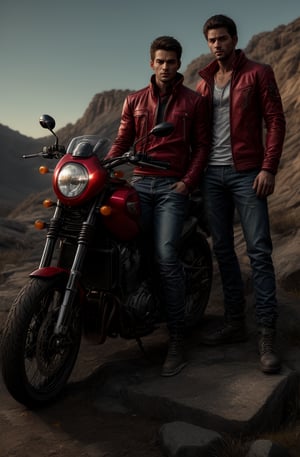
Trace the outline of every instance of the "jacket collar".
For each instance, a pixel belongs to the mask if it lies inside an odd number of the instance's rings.
[[[184,80],[184,76],[180,73],[177,73],[174,81],[172,85],[172,93],[175,93],[180,86],[182,86]],[[153,93],[158,94],[159,92],[158,86],[156,84],[155,79],[155,75],[152,75],[151,77],[150,84],[150,88]]]
[[[198,73],[201,77],[207,81],[212,79],[217,71],[219,67],[217,60],[213,60],[212,62],[198,72]],[[236,51],[235,49],[235,56],[233,62],[233,72],[234,72],[244,65],[244,64],[247,60],[247,58],[245,54],[241,49],[237,49]]]

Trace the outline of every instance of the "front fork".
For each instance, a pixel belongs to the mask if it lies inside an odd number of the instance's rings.
[[[83,265],[90,242],[93,237],[95,229],[97,200],[95,201],[90,209],[87,220],[83,222],[78,239],[78,245],[71,269],[69,274],[64,296],[63,302],[59,311],[58,319],[54,331],[55,335],[65,335],[67,332],[69,322],[71,318],[71,311],[78,291],[79,280],[82,273]],[[47,236],[45,245],[41,259],[39,269],[46,269],[50,267],[53,256],[56,243],[58,239],[61,226],[61,222],[63,218],[63,205],[58,201],[53,217],[51,220]]]
[[[46,241],[41,259],[39,265],[39,269],[45,268],[50,266],[53,256],[55,247],[59,234],[61,226],[62,217],[63,209],[62,205],[59,200],[57,203],[54,214],[50,222],[49,229],[48,229]]]
[[[69,321],[71,317],[71,311],[77,295],[78,293],[78,286],[80,278],[82,274],[83,266],[90,243],[94,236],[96,223],[97,214],[96,213],[97,201],[95,201],[91,208],[87,220],[82,225],[80,233],[78,237],[78,243],[77,248],[67,283],[63,301],[59,313],[57,322],[54,331],[54,335],[64,335],[67,333]]]

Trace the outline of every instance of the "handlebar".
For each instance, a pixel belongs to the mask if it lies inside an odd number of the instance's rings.
[[[65,147],[56,144],[52,146],[45,146],[41,152],[25,155],[22,156],[23,159],[38,157],[40,157],[50,159],[59,159],[65,155],[66,151]]]
[[[130,152],[127,152],[121,156],[119,156],[112,158],[102,160],[102,165],[106,168],[113,168],[122,165],[126,163],[128,164],[137,165],[142,167],[144,166],[162,169],[166,169],[170,168],[170,163],[166,161],[160,161],[148,156],[147,154],[138,153],[134,154]]]
[[[166,169],[170,168],[170,162],[157,160],[151,157],[144,153],[137,153],[127,152],[121,156],[105,159],[101,161],[102,166],[109,169],[118,166],[125,164],[130,164],[134,165],[151,167],[161,169]],[[38,157],[49,159],[59,159],[66,154],[66,150],[64,146],[60,146],[56,144],[52,146],[45,146],[41,152],[25,155],[22,156],[23,159]]]
[[[157,160],[150,157],[146,154],[128,152],[121,156],[110,159],[105,159],[101,161],[101,165],[108,169],[127,163],[132,164],[137,164],[140,166],[148,166],[163,169],[171,168],[169,162]],[[27,158],[40,157],[52,159],[54,158],[59,159],[65,155],[66,151],[65,147],[58,144],[58,138],[53,130],[55,126],[55,119],[48,115],[45,114],[40,117],[40,125],[44,128],[49,130],[55,137],[56,141],[54,146],[44,147],[42,152],[21,156],[25,159]],[[174,124],[167,122],[162,122],[155,125],[147,134],[136,140],[133,146],[135,152],[136,150],[136,145],[143,140],[146,140],[150,135],[154,135],[155,137],[160,138],[170,135],[174,130]]]

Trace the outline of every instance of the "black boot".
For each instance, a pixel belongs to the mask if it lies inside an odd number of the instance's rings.
[[[170,332],[170,338],[167,356],[163,365],[161,373],[161,376],[173,376],[179,373],[185,366],[187,364],[184,353],[184,338],[183,331]]]
[[[259,346],[260,360],[261,368],[262,372],[267,373],[276,373],[280,370],[281,366],[280,359],[276,354],[274,349],[275,337],[275,329],[266,327],[261,327],[259,330],[260,335],[259,336],[259,340],[258,342]]]

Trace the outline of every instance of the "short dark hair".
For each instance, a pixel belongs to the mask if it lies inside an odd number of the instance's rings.
[[[174,38],[170,36],[160,36],[153,41],[150,48],[150,54],[151,60],[154,60],[156,51],[159,50],[173,51],[176,52],[177,57],[179,61],[181,60],[182,52],[182,47],[180,43]]]
[[[203,32],[206,39],[208,35],[208,31],[212,29],[222,28],[226,28],[228,32],[231,37],[237,37],[237,28],[235,22],[230,18],[224,15],[215,15],[211,17],[205,22],[205,23],[203,27]]]

